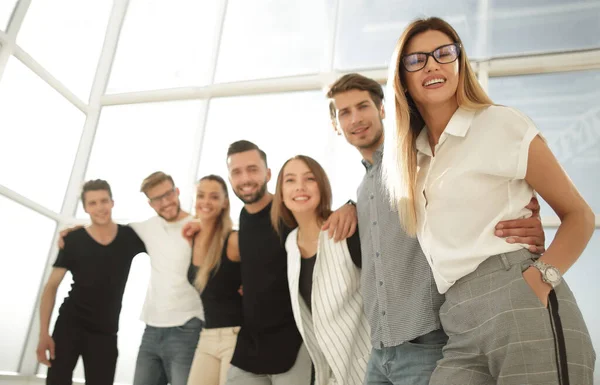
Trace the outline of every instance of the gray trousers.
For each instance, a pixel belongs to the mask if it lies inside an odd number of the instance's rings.
[[[302,344],[298,353],[297,359],[291,369],[284,373],[272,375],[249,373],[235,366],[231,365],[228,373],[226,385],[310,385],[311,381],[311,370],[312,366],[310,357],[307,350],[306,346]]]
[[[544,306],[521,275],[533,262],[537,256],[524,249],[518,251],[490,257],[473,272],[457,281],[446,294],[446,302],[441,306],[440,315],[442,326],[450,338],[430,381],[430,385],[483,385],[488,384],[511,385],[521,384],[592,385],[595,356],[590,336],[572,292],[564,281],[551,293],[548,309]]]

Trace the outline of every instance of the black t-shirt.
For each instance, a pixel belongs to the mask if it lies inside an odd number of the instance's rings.
[[[107,334],[115,334],[118,330],[118,322],[121,309],[123,295],[133,257],[142,252],[146,251],[145,246],[134,230],[127,226],[119,225],[115,239],[108,245],[103,245],[95,241],[84,228],[70,232],[64,239],[65,244],[63,249],[59,251],[54,267],[64,268],[70,271],[73,277],[73,284],[59,311],[60,316],[70,318],[80,322],[81,326],[91,332]]]
[[[236,326],[241,326],[243,317],[242,310],[242,297],[238,291],[241,285],[241,263],[231,261],[227,256],[227,246],[229,234],[225,240],[222,252],[220,264],[217,270],[212,272],[206,285],[201,294],[201,298],[204,306],[205,323],[204,328],[208,329],[229,327]],[[192,260],[188,272],[188,280],[194,287],[194,282],[198,271],[198,267],[194,265]]]
[[[301,265],[299,277],[299,292],[311,312],[312,312],[312,286],[314,269],[316,262],[316,254],[309,258],[301,258]],[[353,235],[346,240],[351,258],[356,267],[361,268],[361,254],[359,234],[357,230]]]
[[[246,371],[257,374],[277,374],[287,372],[295,363],[302,339],[297,329],[292,310],[287,275],[287,257],[283,241],[290,232],[286,230],[281,239],[271,225],[270,217],[271,203],[258,213],[250,214],[243,208],[240,217],[239,242],[243,291],[243,312],[244,322],[240,331],[231,364]]]

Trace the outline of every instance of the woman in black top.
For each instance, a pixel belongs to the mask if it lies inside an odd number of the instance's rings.
[[[196,220],[184,229],[184,237],[190,232],[197,232],[191,237],[193,254],[188,273],[189,282],[199,290],[204,307],[206,324],[201,334],[188,379],[188,385],[200,384],[205,385],[221,385],[225,383],[232,355],[236,344],[237,336],[242,320],[242,299],[239,291],[241,284],[240,259],[238,245],[238,233],[232,230],[232,222],[229,215],[230,207],[226,184],[220,176],[209,175],[202,178],[197,186],[196,205]]]

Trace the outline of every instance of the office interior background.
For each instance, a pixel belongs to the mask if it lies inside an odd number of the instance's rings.
[[[227,177],[225,156],[228,144],[239,139],[253,140],[267,152],[274,175],[288,157],[306,153],[321,162],[332,180],[335,208],[353,196],[364,172],[358,152],[332,130],[324,89],[342,74],[357,71],[385,83],[389,58],[404,27],[417,16],[441,16],[451,23],[461,36],[480,82],[496,103],[517,107],[534,120],[570,177],[597,214],[600,209],[600,0],[100,0],[0,0],[0,342],[0,384],[42,384],[46,368],[36,363],[35,351],[39,331],[38,310],[40,294],[57,253],[57,231],[77,223],[87,223],[78,197],[84,180],[102,178],[111,182],[115,202],[114,219],[123,224],[154,215],[139,187],[143,178],[157,169],[172,174],[180,190],[183,209],[192,211],[195,180],[211,172]],[[148,257],[142,254],[134,259],[123,303],[120,326],[116,383],[130,384],[144,324],[138,319],[150,272]],[[596,349],[600,350],[600,221],[596,218],[596,233],[579,261],[566,275],[587,321]],[[541,214],[548,245],[560,221],[543,201]],[[59,290],[53,318],[71,284],[67,278]],[[236,220],[242,204],[232,194],[232,217]],[[83,368],[79,362],[74,377],[83,379]]]

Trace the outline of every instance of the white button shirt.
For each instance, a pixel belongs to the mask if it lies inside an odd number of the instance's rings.
[[[444,293],[458,280],[476,269],[479,264],[491,256],[520,249],[525,245],[511,244],[493,234],[498,221],[522,218],[531,216],[531,211],[524,208],[530,201],[535,192],[524,179],[527,168],[529,144],[539,132],[532,121],[515,109],[502,106],[491,106],[477,111],[459,108],[452,117],[435,147],[435,157],[431,151],[426,126],[416,139],[418,173],[417,178],[416,201],[418,227],[417,236],[432,270],[439,292]]]
[[[146,246],[147,253],[150,257],[151,269],[151,275],[141,315],[141,320],[148,325],[156,327],[172,327],[184,325],[190,319],[196,317],[204,319],[203,307],[198,292],[189,282],[187,276],[192,254],[191,247],[182,235],[182,227],[194,217],[189,216],[176,222],[168,222],[157,216],[144,221],[130,224]]]

